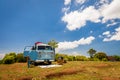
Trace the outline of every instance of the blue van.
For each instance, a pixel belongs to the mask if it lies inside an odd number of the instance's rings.
[[[36,42],[34,46],[26,46],[24,49],[24,54],[23,52],[24,57],[27,57],[28,59],[28,67],[31,63],[32,64],[36,65],[40,63],[44,63],[51,64],[52,61],[55,61],[55,49],[50,46],[50,45],[39,42]]]

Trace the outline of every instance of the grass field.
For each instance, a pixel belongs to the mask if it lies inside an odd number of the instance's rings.
[[[17,63],[8,65],[2,64],[0,66],[0,80],[120,80],[120,62],[105,62],[89,61],[70,61],[72,62],[68,62],[61,67],[49,68],[42,68],[35,66],[37,67],[29,68],[28,70],[27,66],[27,63]]]

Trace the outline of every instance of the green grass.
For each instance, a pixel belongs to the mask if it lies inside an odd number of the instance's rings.
[[[29,80],[33,80],[31,79],[36,80],[120,80],[120,62],[107,62],[91,61],[70,61],[72,62],[68,62],[61,67],[51,68],[44,68],[36,67],[30,68],[28,69],[27,67],[27,63],[17,63],[8,65],[2,64],[0,66],[0,80],[26,80],[24,79]]]

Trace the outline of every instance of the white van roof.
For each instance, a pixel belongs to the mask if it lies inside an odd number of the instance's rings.
[[[50,46],[50,45],[42,43],[38,44],[36,45],[38,46]]]

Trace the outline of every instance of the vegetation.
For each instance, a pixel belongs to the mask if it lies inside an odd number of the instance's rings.
[[[88,52],[90,56],[90,58],[94,58],[93,57],[96,52],[96,49],[95,51],[92,47],[91,50],[90,48]]]
[[[90,54],[90,58],[85,56],[77,56],[71,55],[61,54],[57,53],[55,56],[55,61],[57,61],[59,57],[64,57],[62,58],[66,61],[120,61],[120,56],[116,55],[112,56],[107,56],[107,54],[103,52],[98,52],[92,48],[90,49],[89,49],[88,53]],[[3,64],[1,63],[6,64],[11,64],[17,62],[26,62],[26,58],[24,58],[23,53],[19,53],[17,54],[13,52],[13,53],[6,54],[4,58],[1,60],[0,59],[0,64]],[[48,42],[49,45],[53,46],[53,48],[57,48],[58,47],[58,43],[54,40],[50,40],[52,41]]]
[[[70,61],[90,61],[88,60],[90,59],[85,56],[75,56],[62,54],[57,53],[55,57],[56,61],[58,58],[59,57],[63,57],[65,59],[63,60]]]
[[[2,60],[0,61],[1,65],[2,63],[5,64],[11,64],[17,62],[26,62],[26,60],[23,55],[23,53],[15,54],[17,53],[8,53],[10,54],[6,54]]]
[[[54,49],[58,47],[58,42],[54,41],[56,40],[52,40],[48,42],[48,45],[52,46]]]
[[[0,64],[4,63],[3,62],[3,60],[0,60]]]
[[[116,61],[120,61],[120,56],[116,55],[113,56],[113,57]]]
[[[23,63],[21,62],[26,62],[26,60],[23,55],[23,53],[17,53],[19,54],[14,53],[10,53],[5,55],[5,57],[1,60],[0,61],[0,80],[34,80],[120,80],[120,66],[119,68],[120,62],[120,56],[117,55],[111,56],[107,56],[107,54],[103,52],[96,52],[96,50],[92,49],[91,51],[91,48],[88,52],[90,53],[88,54],[93,54],[90,58],[85,56],[77,56],[62,54],[57,53],[55,56],[55,60],[56,60],[60,57],[63,57],[66,62],[67,60],[67,63],[62,65],[62,67],[50,68],[42,69],[44,68],[36,67],[27,69],[27,63]],[[111,63],[110,58],[116,60],[116,62],[112,62]],[[53,62],[53,64],[58,64],[57,62]],[[6,64],[10,64],[12,65],[4,65]],[[12,64],[13,62],[15,64]],[[109,57],[109,59],[107,58]],[[16,62],[18,63],[15,63]],[[2,63],[4,64],[1,64]]]
[[[106,53],[102,52],[97,52],[94,56],[94,58],[97,58],[102,61],[106,61],[107,60],[107,56]]]
[[[8,56],[4,58],[3,61],[4,64],[11,64],[15,62],[14,57],[12,56]]]
[[[26,62],[26,58],[24,58],[23,53],[18,53],[20,54],[17,54],[16,58],[16,62]]]
[[[3,63],[6,64],[11,64],[15,62],[16,62],[16,53],[9,53],[8,55],[7,53],[3,59]]]
[[[112,56],[107,56],[106,53],[102,52],[96,52],[98,53],[94,54],[95,55],[91,58],[84,56],[75,56],[71,55],[61,54],[57,53],[55,56],[55,61],[57,61],[59,57],[63,57],[64,60],[67,61],[120,61],[120,56],[116,55]],[[13,53],[8,53],[10,54],[6,54],[4,58],[1,60],[0,59],[0,64],[3,64],[1,63],[6,64],[11,64],[17,62],[26,62],[26,58],[24,58],[23,53],[17,53],[19,54]],[[109,58],[112,57],[111,59]],[[114,60],[113,59],[114,57]]]

